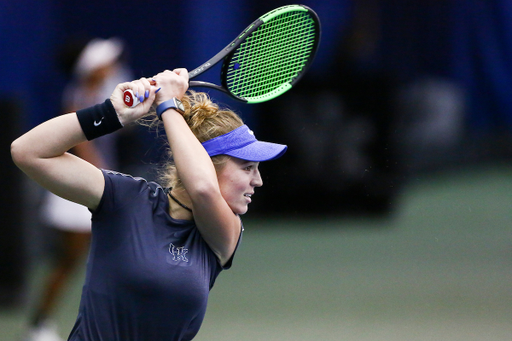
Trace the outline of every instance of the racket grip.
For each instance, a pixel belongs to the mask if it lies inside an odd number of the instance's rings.
[[[130,89],[123,91],[123,98],[125,105],[132,108],[138,105],[140,102],[131,89]]]

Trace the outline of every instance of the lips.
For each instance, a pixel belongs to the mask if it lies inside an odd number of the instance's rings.
[[[252,193],[246,193],[245,192],[244,197],[248,199],[249,203],[252,202]]]

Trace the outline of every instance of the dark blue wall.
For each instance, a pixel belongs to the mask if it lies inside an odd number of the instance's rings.
[[[218,51],[253,20],[270,9],[288,3],[283,1],[230,0],[220,1],[131,1],[96,0],[84,1],[27,0],[10,1],[2,0],[0,10],[0,70],[2,97],[22,101],[26,117],[23,119],[26,129],[58,113],[62,86],[66,79],[56,65],[55,54],[66,40],[74,36],[93,37],[105,37],[118,36],[126,40],[131,52],[130,60],[135,76],[150,76],[163,69],[183,66],[191,69]],[[382,37],[373,67],[384,69],[403,81],[426,74],[446,76],[460,82],[468,91],[471,111],[467,118],[473,122],[491,127],[497,121],[510,124],[512,101],[509,95],[512,85],[511,67],[512,51],[512,2],[508,0],[477,1],[445,0],[432,2],[403,0],[376,1],[344,0],[302,1],[317,11],[323,23],[323,38],[318,58],[308,77],[318,79],[331,74],[337,67],[336,51],[342,42],[343,34],[352,15],[353,3],[378,3],[381,11]],[[244,106],[242,110],[251,116],[252,108]],[[211,80],[216,80],[215,74],[205,74]],[[219,95],[220,100],[230,101]]]
[[[105,0],[77,1],[27,0],[12,1],[2,0],[0,12],[1,78],[1,89],[4,95],[22,101],[26,114],[24,120],[26,129],[58,113],[62,88],[66,79],[57,64],[56,54],[65,42],[74,37],[89,38],[118,36],[125,40],[129,48],[129,60],[136,77],[149,76],[167,68],[184,67],[191,69],[206,60],[226,45],[254,19],[285,2],[227,0],[223,1],[122,1]],[[322,73],[322,66],[329,62],[329,49],[346,20],[348,0],[333,1],[309,1],[303,2],[315,9],[323,20],[324,38],[315,68]],[[218,76],[214,73],[206,73],[206,80],[216,81]],[[239,105],[220,95],[220,99],[238,109]],[[252,108],[244,106],[243,111],[249,116]]]

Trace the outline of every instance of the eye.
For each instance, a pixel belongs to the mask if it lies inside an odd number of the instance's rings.
[[[251,163],[247,163],[244,165],[243,166],[243,170],[248,171],[254,171],[252,170],[257,169],[257,165],[259,164],[252,162]]]

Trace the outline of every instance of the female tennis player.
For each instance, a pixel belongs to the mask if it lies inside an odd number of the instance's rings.
[[[259,141],[237,115],[229,110],[222,110],[202,93],[188,92],[188,72],[184,69],[163,72],[152,78],[119,84],[108,100],[98,105],[54,118],[36,127],[13,142],[11,148],[13,160],[25,173],[44,187],[62,197],[88,207],[92,214],[92,241],[78,316],[68,340],[191,340],[197,333],[204,317],[209,292],[221,270],[229,268],[243,231],[240,215],[246,213],[256,187],[263,186],[258,167],[260,162],[278,158],[287,150],[285,145]],[[99,169],[66,151],[77,144],[110,133],[147,115],[152,107],[156,107],[156,114],[163,123],[173,162],[165,165],[161,184],[107,170]],[[131,89],[142,102],[133,109],[123,103],[123,91]]]

